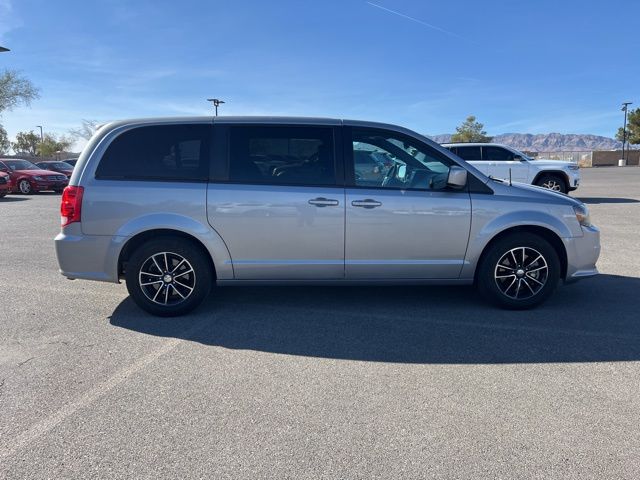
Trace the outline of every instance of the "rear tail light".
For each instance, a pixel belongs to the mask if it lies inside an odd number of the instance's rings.
[[[75,222],[80,222],[81,218],[81,208],[84,188],[80,186],[67,186],[63,192],[61,202],[61,226],[64,227]]]

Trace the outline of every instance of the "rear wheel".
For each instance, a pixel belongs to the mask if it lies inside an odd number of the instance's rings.
[[[505,237],[489,247],[481,260],[478,270],[477,282],[480,292],[495,304],[504,308],[515,309],[522,309],[531,308],[542,303],[552,294],[556,287],[559,279],[561,270],[558,255],[552,245],[543,238],[534,234],[519,233]]]
[[[23,194],[29,194],[33,193],[33,189],[31,185],[28,180],[24,179],[23,179],[19,181],[18,186],[19,191]]]
[[[154,315],[166,317],[183,315],[196,308],[210,292],[213,282],[213,274],[207,254],[192,241],[174,238],[163,238],[146,242],[134,252],[127,263],[125,275],[127,288],[132,298],[139,307]]]
[[[536,181],[536,185],[549,189],[553,191],[561,192],[567,194],[568,190],[566,181],[558,175],[550,174],[544,174]]]
[[[0,198],[2,198],[6,196],[8,192],[4,191],[2,192],[0,192]]]

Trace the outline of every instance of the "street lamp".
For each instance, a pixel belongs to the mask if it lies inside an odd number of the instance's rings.
[[[632,104],[632,102],[624,102],[621,109],[624,113],[623,133],[622,158],[624,162],[626,165],[625,152],[626,133],[627,115],[628,105]]]
[[[39,126],[35,126],[40,129],[40,134],[41,142],[43,142],[44,141],[43,136],[43,127],[41,125],[37,125]]]
[[[220,105],[225,103],[225,101],[215,98],[211,98],[206,100],[212,103],[215,109],[215,116],[218,116],[218,108]]]

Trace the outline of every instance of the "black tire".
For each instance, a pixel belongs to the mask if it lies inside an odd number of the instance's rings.
[[[199,246],[192,241],[178,238],[165,237],[149,241],[136,249],[127,262],[125,276],[128,292],[136,304],[144,310],[156,316],[167,317],[184,315],[199,306],[210,293],[213,283],[214,276],[208,254]],[[171,271],[175,266],[177,269],[170,281],[162,276]],[[176,267],[181,258],[187,262]],[[168,253],[166,261],[162,252]],[[154,282],[155,284],[140,285],[148,282]],[[193,273],[186,272],[190,267]],[[155,291],[156,298],[151,298]],[[185,296],[184,300],[178,296]],[[169,262],[169,268],[165,267]]]
[[[568,193],[568,188],[566,180],[562,177],[558,175],[554,174],[543,174],[537,179],[536,184],[537,185],[551,190],[560,192],[566,194]]]
[[[0,192],[0,198],[3,198],[9,193],[4,191],[2,192]]]
[[[503,308],[518,310],[532,308],[544,302],[553,292],[557,286],[561,272],[561,266],[558,254],[550,243],[539,235],[523,233],[515,233],[499,240],[493,244],[485,251],[478,267],[477,285],[481,294],[495,304]],[[537,260],[537,255],[543,258]],[[510,283],[515,280],[515,285]]]
[[[18,182],[17,187],[18,191],[23,194],[27,195],[33,193],[33,189],[30,184],[28,180],[24,179],[23,179]]]

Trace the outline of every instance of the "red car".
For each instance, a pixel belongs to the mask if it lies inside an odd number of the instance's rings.
[[[6,173],[2,172],[0,172],[0,198],[4,198],[7,194],[11,192],[11,184],[12,186],[10,175]]]
[[[67,186],[69,180],[66,175],[57,172],[41,169],[29,161],[21,159],[0,159],[0,171],[10,174],[12,185],[14,190],[24,194],[28,194],[41,191],[52,190],[59,193]]]
[[[35,164],[39,168],[56,172],[61,173],[70,178],[73,171],[73,167],[65,162],[61,161],[42,161]]]

